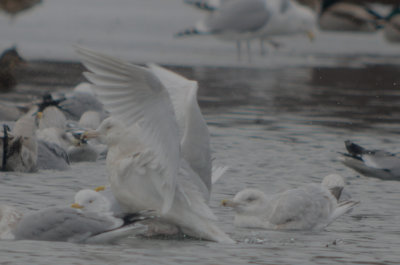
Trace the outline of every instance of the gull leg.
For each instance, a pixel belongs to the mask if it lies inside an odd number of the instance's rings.
[[[264,39],[262,38],[260,38],[260,53],[261,55],[265,55],[266,53],[265,47],[264,44]]]
[[[237,57],[238,61],[241,61],[241,44],[240,40],[238,40],[236,41],[237,53]]]
[[[246,45],[248,58],[248,62],[251,63],[251,51],[250,40],[246,40]]]

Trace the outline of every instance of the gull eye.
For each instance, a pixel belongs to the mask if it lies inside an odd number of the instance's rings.
[[[256,198],[254,197],[249,197],[245,200],[248,202],[252,202],[256,200]]]
[[[93,200],[89,200],[89,203],[93,203]]]

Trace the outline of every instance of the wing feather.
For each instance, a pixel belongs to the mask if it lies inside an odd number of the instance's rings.
[[[157,161],[165,172],[161,181],[155,183],[158,190],[163,197],[164,201],[162,212],[164,213],[168,211],[172,204],[176,187],[176,178],[179,170],[180,150],[178,126],[176,120],[172,104],[168,93],[164,86],[152,72],[145,68],[96,52],[87,49],[79,48],[75,49],[80,56],[83,63],[92,73],[85,73],[86,77],[94,84],[95,91],[101,101],[112,116],[124,122],[127,128],[133,126],[137,122],[143,131],[145,136],[144,140],[150,149],[154,151]]]
[[[148,64],[149,69],[160,79],[167,90],[170,96],[173,105],[179,128],[181,148],[182,155],[194,170],[200,177],[209,190],[211,189],[211,164],[210,139],[208,128],[198,105],[197,97],[198,85],[196,81],[189,80],[182,76],[155,64]]]

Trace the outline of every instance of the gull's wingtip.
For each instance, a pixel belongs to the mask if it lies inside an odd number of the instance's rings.
[[[216,183],[225,173],[229,168],[228,166],[213,166],[212,171],[212,184]]]

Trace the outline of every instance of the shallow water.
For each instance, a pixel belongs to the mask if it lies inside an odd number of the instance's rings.
[[[337,161],[338,153],[344,151],[344,141],[350,139],[372,148],[382,148],[392,152],[400,152],[399,128],[400,110],[400,94],[398,89],[400,66],[367,65],[359,68],[322,68],[296,67],[269,69],[230,68],[224,67],[174,67],[170,68],[185,76],[200,81],[199,100],[210,130],[215,164],[229,166],[228,172],[213,188],[211,205],[219,220],[219,225],[239,243],[232,245],[227,245],[195,240],[156,240],[128,238],[115,245],[92,245],[46,242],[20,241],[0,241],[0,262],[16,264],[133,264],[247,264],[398,264],[400,257],[398,250],[400,225],[398,197],[400,182],[379,180],[360,176]],[[288,232],[239,229],[233,226],[233,212],[218,205],[222,199],[231,197],[238,191],[246,187],[257,187],[269,193],[273,193],[311,182],[320,182],[323,177],[331,173],[339,173],[345,177],[347,185],[346,189],[353,199],[362,201],[351,213],[342,217],[321,232]],[[0,201],[25,211],[58,205],[67,205],[72,201],[74,193],[82,188],[91,188],[107,183],[104,161],[73,164],[69,171],[44,171],[32,174],[18,173],[0,173]],[[73,64],[47,64],[41,66],[55,71],[69,73],[67,80],[61,80],[50,70],[40,82],[27,75],[18,88],[32,95],[42,94],[46,87],[53,85],[62,90],[80,80],[80,66]],[[31,97],[24,95],[22,102]],[[19,94],[6,95],[10,98]]]
[[[400,182],[379,180],[360,176],[337,161],[338,152],[344,152],[344,141],[349,139],[371,148],[381,148],[395,153],[400,152],[400,60],[399,47],[385,42],[380,34],[341,34],[321,33],[313,44],[300,37],[286,39],[282,48],[270,51],[266,57],[259,56],[254,46],[252,64],[245,60],[238,62],[233,44],[221,42],[212,38],[174,39],[172,34],[192,24],[203,15],[183,5],[181,0],[96,1],[96,6],[91,0],[49,1],[10,22],[7,17],[0,16],[0,49],[16,43],[22,55],[30,59],[64,60],[60,63],[33,61],[18,73],[19,86],[16,93],[1,94],[1,102],[23,105],[48,91],[67,91],[82,80],[80,64],[64,62],[77,60],[71,45],[76,43],[115,54],[136,62],[160,62],[189,78],[199,80],[199,101],[210,130],[215,164],[229,166],[228,172],[213,188],[211,205],[219,220],[220,227],[239,243],[233,245],[191,240],[153,240],[128,238],[114,245],[91,245],[56,242],[0,241],[0,264],[249,264],[399,264],[400,207],[398,201]],[[321,232],[290,232],[238,229],[233,226],[233,212],[219,205],[222,199],[229,198],[244,187],[257,187],[270,194],[311,182],[320,182],[324,175],[338,173],[345,177],[347,185],[346,189],[353,199],[362,201],[351,213],[342,217]],[[36,210],[51,206],[70,204],[78,189],[96,187],[107,182],[104,161],[73,164],[68,172],[44,171],[32,174],[0,172],[0,202],[17,207],[23,211]]]

